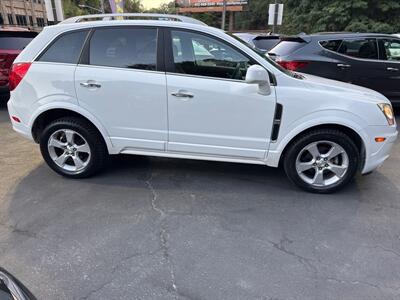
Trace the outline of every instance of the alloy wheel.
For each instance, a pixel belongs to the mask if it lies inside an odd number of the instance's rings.
[[[90,161],[91,155],[91,150],[89,145],[85,138],[77,132],[73,130],[69,129],[61,129],[54,132],[50,137],[47,145],[49,154],[54,163],[59,167],[66,171],[70,173],[80,173],[86,168]]]
[[[332,185],[340,181],[344,177],[348,170],[349,166],[349,159],[348,155],[342,146],[334,142],[328,141],[320,141],[307,144],[299,153],[296,160],[296,170],[299,176],[304,182],[317,187],[324,187]]]

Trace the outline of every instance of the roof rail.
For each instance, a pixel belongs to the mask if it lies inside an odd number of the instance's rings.
[[[188,17],[179,15],[163,14],[147,13],[114,13],[112,14],[97,14],[77,16],[69,18],[59,23],[60,24],[64,24],[77,23],[87,21],[96,21],[96,19],[99,21],[106,21],[122,19],[127,19],[150,20],[176,21],[201,25],[207,25],[200,21],[193,18]]]

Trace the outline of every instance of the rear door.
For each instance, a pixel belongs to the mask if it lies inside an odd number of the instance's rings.
[[[386,79],[382,88],[382,93],[389,99],[394,102],[400,103],[400,39],[390,38],[388,39],[379,39],[380,59],[384,61],[386,74],[385,79]]]
[[[75,74],[75,84],[79,104],[97,118],[106,128],[114,146],[123,150],[138,149],[164,151],[167,138],[167,112],[166,77],[163,68],[162,55],[157,55],[162,48],[162,36],[158,28],[154,27],[124,26],[94,28],[87,43],[79,65],[77,66]]]
[[[342,63],[337,64],[337,68],[343,71],[343,77],[342,81],[344,81],[369,88],[381,92],[386,80],[386,68],[384,63],[379,60],[377,38],[358,38],[356,39],[344,39],[338,50],[338,55],[342,56]]]
[[[338,50],[343,41],[339,39],[333,40],[322,40],[317,43],[319,43],[318,47],[322,47],[324,49],[318,50],[321,55],[315,55],[316,59],[311,62],[310,65],[305,72],[311,70],[310,74],[311,73],[315,75],[331,79],[342,81],[347,81],[346,77],[348,76],[348,68],[350,67],[349,58],[337,54]]]

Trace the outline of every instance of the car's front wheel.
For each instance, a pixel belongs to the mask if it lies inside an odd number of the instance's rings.
[[[308,133],[295,140],[285,154],[283,163],[286,174],[297,186],[307,191],[318,193],[329,193],[337,191],[351,181],[357,172],[360,160],[360,154],[355,144],[351,138],[341,131],[328,129],[320,129]]]
[[[98,132],[92,125],[85,121],[78,118],[62,118],[52,122],[44,129],[40,139],[40,147],[42,155],[47,164],[56,172],[64,176],[72,178],[83,178],[92,175],[101,169],[104,164],[107,154],[106,147],[102,138]]]

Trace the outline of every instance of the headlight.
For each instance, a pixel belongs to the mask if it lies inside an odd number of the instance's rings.
[[[390,104],[386,103],[380,103],[378,105],[380,109],[383,113],[385,116],[387,120],[389,125],[394,125],[395,123],[395,119],[392,107]]]

